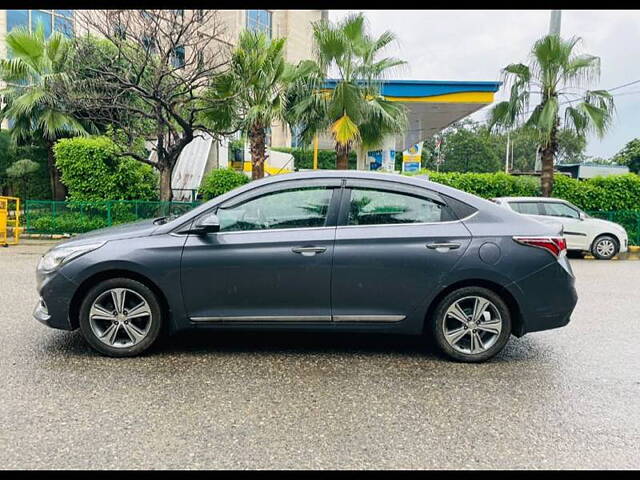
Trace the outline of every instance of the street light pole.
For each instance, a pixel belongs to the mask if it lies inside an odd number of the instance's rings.
[[[550,19],[549,32],[550,35],[560,35],[561,23],[561,10],[552,10]]]

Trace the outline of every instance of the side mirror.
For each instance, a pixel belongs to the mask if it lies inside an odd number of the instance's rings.
[[[218,216],[212,213],[200,218],[196,221],[192,228],[180,231],[179,233],[186,234],[196,234],[201,235],[218,232],[220,229],[220,224]]]
[[[586,219],[586,215],[583,211],[579,212],[579,219],[582,221]]]

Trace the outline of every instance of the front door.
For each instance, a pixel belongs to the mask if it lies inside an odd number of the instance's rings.
[[[386,182],[362,182],[349,180],[343,196],[342,209],[336,235],[332,288],[332,309],[334,322],[400,322],[409,315],[427,296],[435,291],[445,275],[451,271],[470,243],[470,234],[461,222],[456,221],[451,211],[437,194],[429,194],[423,189],[396,191]]]
[[[216,211],[221,227],[219,232],[206,235],[189,235],[185,245],[182,260],[182,291],[189,317],[194,322],[327,322],[331,320],[330,299],[331,264],[335,233],[335,215],[330,214],[340,193],[339,182],[304,186],[304,181],[286,182],[280,187],[267,186],[266,190],[248,192],[225,202]]]

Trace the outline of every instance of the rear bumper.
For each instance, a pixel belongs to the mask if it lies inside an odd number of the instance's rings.
[[[527,333],[557,328],[565,326],[569,323],[571,315],[577,303],[578,298],[573,275],[562,267],[559,263],[554,263],[512,284],[509,289],[519,303],[521,317],[513,332],[517,336],[521,336]]]

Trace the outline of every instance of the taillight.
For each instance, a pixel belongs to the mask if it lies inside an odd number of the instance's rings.
[[[551,253],[556,257],[558,257],[567,250],[566,240],[562,237],[518,237],[516,236],[512,238],[517,242],[522,244],[545,249]]]

